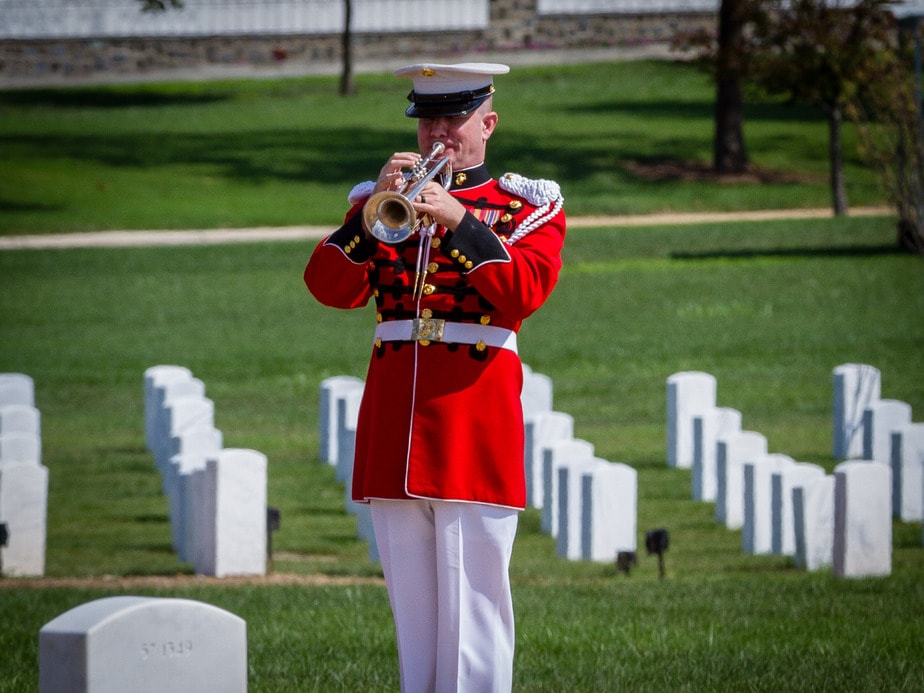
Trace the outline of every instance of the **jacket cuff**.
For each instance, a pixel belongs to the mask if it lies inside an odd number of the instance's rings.
[[[378,245],[378,241],[366,235],[362,225],[362,216],[361,211],[348,218],[343,226],[328,236],[324,244],[336,246],[352,261],[358,264],[368,261],[376,252]]]
[[[462,221],[454,231],[447,231],[441,248],[459,270],[467,272],[489,262],[506,262],[511,259],[503,242],[484,224],[476,219],[469,211],[465,216]]]

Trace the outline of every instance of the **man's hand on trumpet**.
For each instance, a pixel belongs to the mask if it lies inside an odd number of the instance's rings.
[[[415,152],[396,152],[389,159],[381,170],[374,187],[373,194],[384,191],[399,191],[405,184],[405,172],[410,170],[423,157]]]
[[[410,201],[419,215],[427,215],[434,221],[450,230],[455,230],[462,221],[466,213],[465,207],[445,189],[442,185],[435,181],[430,181],[416,198]]]

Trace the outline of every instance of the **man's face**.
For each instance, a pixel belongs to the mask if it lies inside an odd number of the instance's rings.
[[[490,110],[490,100],[469,114],[461,116],[418,119],[418,143],[422,154],[426,155],[437,140],[447,146],[443,156],[448,157],[454,169],[459,170],[481,164],[485,159],[486,143],[492,134],[497,122],[497,114]]]

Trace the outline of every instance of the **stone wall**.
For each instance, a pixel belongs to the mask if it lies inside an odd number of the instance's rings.
[[[337,70],[342,60],[341,35],[275,35],[162,38],[0,41],[0,85],[8,86],[114,80],[127,81],[197,74],[245,74],[249,71],[271,71],[277,74],[301,74]],[[493,53],[643,46],[668,43],[677,30],[700,26],[715,27],[715,13],[659,14],[637,15],[617,14],[537,16],[535,0],[499,0],[492,2],[489,27],[478,31],[360,34],[353,35],[353,59],[358,66],[426,57],[439,59]]]

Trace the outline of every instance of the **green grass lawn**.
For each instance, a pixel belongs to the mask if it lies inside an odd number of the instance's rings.
[[[11,91],[0,92],[0,234],[126,229],[163,229],[329,224],[340,222],[347,193],[355,183],[373,178],[392,151],[416,148],[415,123],[404,116],[406,80],[380,75],[358,75],[358,95],[338,98],[336,77]],[[502,119],[491,143],[490,162],[496,176],[508,171],[558,180],[572,215],[822,207],[829,207],[827,127],[822,113],[754,99],[746,108],[745,135],[752,163],[767,175],[761,182],[648,179],[636,167],[670,161],[709,164],[712,154],[714,90],[705,75],[688,64],[646,61],[516,69],[499,81],[495,105]],[[875,178],[858,157],[852,128],[845,127],[845,171],[851,205],[880,204],[883,198]]]
[[[917,691],[924,679],[924,554],[921,523],[893,523],[893,575],[884,578],[848,580],[796,570],[789,558],[746,555],[739,534],[715,523],[713,504],[691,501],[691,472],[666,467],[666,377],[681,370],[705,370],[718,379],[718,404],[742,411],[744,427],[766,435],[770,449],[832,470],[832,369],[845,362],[869,363],[882,371],[882,396],[910,403],[918,421],[924,404],[924,279],[920,259],[896,252],[894,219],[875,218],[571,230],[560,283],[548,303],[523,326],[519,349],[526,364],[554,379],[556,409],[575,416],[575,435],[594,443],[598,455],[639,471],[639,564],[628,577],[609,564],[561,561],[534,508],[522,514],[511,570],[517,619],[515,687],[517,691]],[[300,279],[313,242],[215,246],[0,252],[0,372],[26,372],[35,379],[50,486],[46,575],[98,579],[79,586],[26,588],[14,579],[0,579],[0,693],[37,690],[37,631],[63,611],[96,598],[126,593],[195,598],[227,609],[247,620],[250,691],[397,690],[397,663],[392,622],[378,566],[369,562],[332,469],[318,461],[318,384],[332,374],[365,375],[373,318],[371,310],[335,311],[314,303]],[[0,92],[0,234],[130,229],[339,223],[349,187],[373,174],[392,150],[414,146],[413,127],[402,115],[403,88],[380,76],[359,76],[359,96],[341,100],[333,78]],[[710,160],[712,87],[689,65],[644,63],[515,69],[498,88],[502,125],[491,145],[496,166],[561,182],[569,215],[828,207],[826,129],[820,114],[770,103],[749,103],[746,134],[753,162],[784,182],[728,183],[643,179],[627,163]],[[269,457],[269,503],[282,511],[282,524],[273,541],[275,573],[350,578],[356,584],[216,586],[169,579],[192,571],[171,552],[166,500],[143,437],[143,372],[163,362],[185,365],[204,381],[227,447],[255,448]],[[852,204],[880,204],[875,178],[858,160],[849,128],[847,174]],[[643,547],[644,531],[660,526],[671,532],[664,581]],[[106,587],[102,576],[163,577],[160,586]]]
[[[690,500],[690,472],[666,467],[665,380],[673,372],[700,368],[717,376],[719,404],[742,410],[745,427],[766,434],[771,450],[831,468],[831,371],[842,362],[863,362],[883,370],[882,395],[924,409],[924,278],[919,259],[895,252],[890,218],[575,230],[568,237],[561,281],[551,299],[522,329],[523,361],[554,379],[556,409],[575,416],[575,434],[592,442],[601,457],[630,464],[639,471],[639,542],[648,528],[668,527],[667,578],[659,581],[656,559],[642,554],[630,577],[610,565],[560,560],[534,509],[522,515],[512,567],[517,618],[516,690],[915,690],[923,676],[924,553],[920,524],[895,523],[891,577],[851,581],[798,571],[787,558],[743,554],[740,535],[715,523],[713,505]],[[166,504],[150,455],[144,450],[142,386],[144,368],[160,363],[186,364],[205,384],[227,447],[254,447],[269,458],[269,502],[282,511],[282,527],[274,536],[275,572],[376,578],[379,566],[369,563],[331,468],[318,462],[318,387],[323,377],[338,374],[364,375],[373,318],[369,310],[342,312],[317,306],[300,282],[310,242],[226,246],[0,252],[0,369],[33,375],[42,414],[44,460],[50,471],[47,576],[170,576],[191,571],[172,554]],[[23,589],[9,578],[1,581],[0,691],[35,690],[39,627],[69,608],[106,595],[131,593],[194,598],[231,610],[247,622],[251,691],[392,690],[398,688],[394,637],[384,587],[374,585],[214,587],[195,585],[105,589],[99,586]]]

